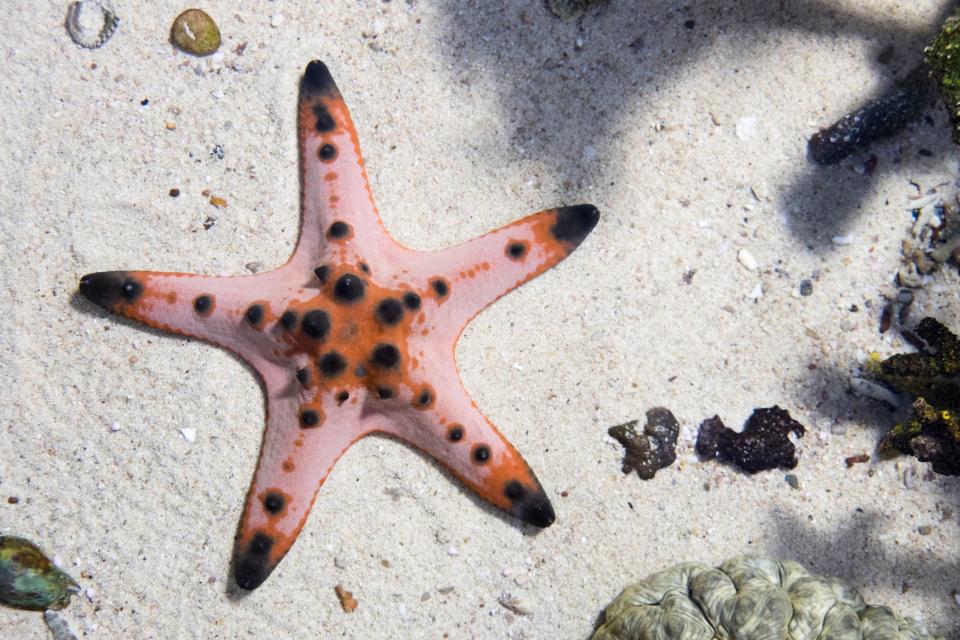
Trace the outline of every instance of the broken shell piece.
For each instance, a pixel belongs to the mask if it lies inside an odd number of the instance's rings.
[[[185,52],[200,56],[210,55],[218,49],[221,43],[221,37],[218,27],[211,17],[203,11],[198,9],[188,9],[179,15],[174,22],[171,29],[171,39],[178,48]]]
[[[521,598],[515,597],[508,593],[502,593],[497,600],[499,604],[506,609],[518,615],[525,616],[530,616],[533,612],[528,602]]]
[[[0,603],[14,608],[31,610],[60,609],[67,605],[71,596],[79,591],[79,587],[72,578],[54,566],[38,547],[26,539],[14,536],[0,536]]]
[[[66,620],[61,616],[53,611],[48,610],[43,612],[43,619],[51,633],[53,640],[78,640],[72,631]]]
[[[900,397],[888,388],[878,383],[855,376],[850,378],[850,387],[855,395],[885,402],[893,408],[898,408],[901,404]]]
[[[112,36],[120,24],[111,0],[80,0],[70,4],[68,9],[65,26],[72,40],[79,46],[90,49],[98,48],[104,45]],[[97,12],[91,11],[97,8]],[[99,16],[93,15],[99,12]]]

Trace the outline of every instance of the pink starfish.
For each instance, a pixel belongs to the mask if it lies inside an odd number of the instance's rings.
[[[177,273],[117,271],[85,275],[80,282],[80,293],[106,309],[166,331],[202,339],[232,351],[258,371],[267,397],[267,422],[260,456],[239,529],[234,561],[236,582],[245,590],[260,586],[293,544],[331,467],[352,443],[371,432],[388,433],[431,455],[485,500],[528,523],[545,528],[556,519],[549,500],[525,461],[480,411],[460,383],[453,347],[468,322],[496,299],[566,258],[584,239],[600,219],[596,207],[584,205],[542,211],[456,247],[434,252],[417,252],[398,245],[383,228],[368,185],[357,138],[348,110],[324,63],[313,61],[307,67],[299,89],[298,125],[302,188],[302,227],[295,252],[283,267],[255,276],[217,277]]]

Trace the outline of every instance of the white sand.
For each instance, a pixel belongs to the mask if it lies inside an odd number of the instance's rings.
[[[845,456],[874,450],[882,432],[897,418],[877,402],[851,397],[845,381],[864,353],[909,350],[895,332],[879,335],[878,320],[910,223],[908,179],[927,187],[958,179],[944,112],[873,149],[880,161],[872,177],[852,171],[869,153],[815,174],[805,157],[806,138],[913,65],[946,0],[692,3],[614,1],[577,22],[558,21],[540,2],[316,2],[208,2],[224,36],[223,61],[191,59],[166,43],[170,22],[187,4],[116,1],[122,22],[114,39],[96,52],[76,48],[62,27],[67,3],[21,1],[3,5],[0,150],[2,225],[0,368],[6,391],[0,407],[0,532],[27,536],[57,557],[89,593],[63,612],[77,633],[90,638],[587,638],[598,613],[628,582],[683,559],[715,563],[744,551],[790,557],[859,585],[867,599],[922,619],[941,634],[958,637],[960,610],[951,593],[960,589],[960,481],[927,475],[927,465],[906,458],[845,468]],[[351,107],[386,227],[403,243],[424,249],[457,243],[546,206],[592,202],[602,210],[602,223],[570,259],[478,316],[458,346],[463,379],[480,406],[525,455],[554,502],[559,520],[537,535],[479,502],[438,466],[395,441],[372,437],[355,445],[333,471],[297,544],[265,584],[246,598],[226,593],[233,538],[259,446],[264,408],[253,373],[224,351],[120,322],[75,296],[79,276],[120,267],[240,274],[251,260],[275,267],[291,252],[299,224],[294,102],[299,74],[311,58],[325,59]],[[605,431],[663,404],[690,430],[715,413],[738,429],[754,407],[779,404],[811,429],[800,446],[799,490],[790,489],[781,470],[750,477],[695,457],[685,440],[678,463],[647,482],[620,474],[621,450]],[[912,318],[932,314],[958,328],[957,272],[947,269],[919,294]],[[1,609],[0,636],[29,639],[49,637],[39,614]],[[533,615],[517,616],[496,603],[503,592],[523,599]],[[354,592],[360,607],[346,615],[332,592],[337,583]],[[821,273],[809,298],[791,295],[815,270]],[[741,118],[756,118],[753,138],[736,137]],[[760,263],[753,273],[736,260],[743,247]],[[225,211],[207,205],[204,188],[228,200]],[[897,48],[890,66],[875,61],[888,44]],[[836,247],[829,238],[849,234],[852,243]],[[180,435],[183,427],[197,429],[193,444]]]

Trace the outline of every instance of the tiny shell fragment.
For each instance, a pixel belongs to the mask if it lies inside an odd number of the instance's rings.
[[[353,612],[357,608],[358,604],[357,600],[353,596],[352,592],[348,591],[341,585],[335,585],[335,593],[339,599],[344,612],[349,613]]]
[[[171,31],[171,38],[174,44],[183,51],[199,56],[204,56],[212,54],[219,48],[221,41],[219,29],[211,17],[203,11],[198,9],[188,9],[179,15],[174,21]]]
[[[742,266],[751,271],[755,271],[759,268],[759,264],[754,256],[746,249],[741,249],[738,253],[737,257]]]
[[[43,612],[43,618],[54,640],[77,640],[66,620],[61,616],[53,611],[48,610]]]
[[[72,578],[55,567],[39,548],[26,539],[13,536],[0,536],[0,603],[11,607],[30,610],[60,609],[68,604],[70,597],[80,589]]]
[[[211,196],[209,200],[210,204],[218,208],[226,208],[228,205],[227,201],[223,198],[218,196]]]

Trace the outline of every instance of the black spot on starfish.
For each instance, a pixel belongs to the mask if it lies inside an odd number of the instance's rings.
[[[403,302],[406,307],[411,310],[416,310],[420,308],[421,302],[419,295],[413,292],[408,292],[403,295]]]
[[[384,324],[389,325],[395,325],[402,319],[403,313],[403,308],[400,301],[394,298],[386,298],[379,303],[376,309],[377,318]]]
[[[526,255],[528,248],[525,242],[512,242],[507,245],[506,252],[507,256],[514,260],[518,260]]]
[[[371,357],[371,361],[380,368],[392,368],[398,366],[400,359],[400,353],[395,345],[383,343],[377,345],[374,349]]]
[[[284,312],[281,316],[280,320],[282,325],[286,330],[291,331],[295,328],[297,323],[298,317],[295,311],[289,310]]]
[[[337,150],[335,146],[328,143],[321,146],[318,151],[318,156],[321,160],[325,162],[329,162],[333,160],[337,155]]]
[[[315,127],[318,132],[323,133],[327,133],[333,131],[336,127],[336,122],[325,105],[321,104],[317,104],[313,107],[313,111],[315,118]]]
[[[441,278],[437,278],[430,281],[431,286],[438,297],[442,298],[448,295],[449,291],[449,285],[446,280]]]
[[[262,305],[258,304],[254,304],[247,309],[246,316],[247,321],[252,325],[256,327],[260,325],[264,316],[264,311]]]
[[[311,310],[304,315],[301,321],[301,327],[304,333],[317,340],[323,340],[329,332],[330,326],[329,316],[325,311],[319,310]]]
[[[335,351],[331,351],[323,355],[318,362],[318,368],[323,375],[330,378],[340,375],[347,368],[347,362],[341,354]]]
[[[196,297],[193,303],[194,309],[197,314],[203,317],[207,316],[212,312],[214,305],[214,299],[209,295],[204,294]]]
[[[474,447],[471,455],[474,461],[478,464],[485,464],[489,459],[491,454],[490,449],[487,445],[481,444]]]
[[[365,285],[362,279],[355,275],[351,274],[345,274],[337,280],[334,286],[334,294],[337,299],[344,302],[353,302],[363,297],[365,293]]]
[[[329,226],[327,234],[329,238],[340,239],[349,235],[351,229],[349,225],[342,221],[335,221]]]
[[[281,512],[286,504],[286,500],[281,494],[274,492],[268,492],[264,499],[264,505],[267,512],[275,515]]]
[[[310,409],[308,409],[301,412],[300,418],[302,426],[308,428],[317,426],[319,422],[319,416],[317,412]]]

